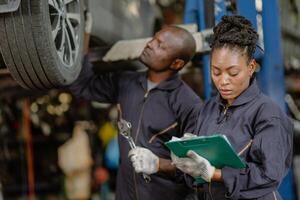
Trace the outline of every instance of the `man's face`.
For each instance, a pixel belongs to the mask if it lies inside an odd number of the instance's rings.
[[[237,51],[227,48],[222,48],[213,50],[211,58],[211,76],[214,83],[219,92],[223,99],[227,100],[230,105],[249,85],[251,76],[254,72],[256,64],[254,60],[249,62],[247,55]]]
[[[176,58],[175,51],[177,50],[174,44],[180,39],[174,35],[173,30],[166,28],[156,33],[152,40],[151,41],[147,43],[147,45],[144,49],[140,57],[141,62],[143,62],[149,69],[158,72],[168,71],[170,66]]]

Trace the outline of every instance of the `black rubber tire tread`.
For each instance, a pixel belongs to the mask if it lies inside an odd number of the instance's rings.
[[[81,68],[81,63],[83,52],[83,37],[84,25],[82,11],[81,12],[80,40],[80,45],[77,59],[71,68],[64,66],[57,54],[52,37],[52,33],[49,15],[49,10],[48,0],[22,0],[19,8],[15,13],[1,14],[0,17],[0,47],[5,62],[12,75],[22,87],[30,89],[47,89],[72,83],[76,79],[80,72]]]
[[[33,34],[34,38],[36,44],[40,44],[41,45],[36,45],[38,55],[41,62],[42,66],[47,66],[47,72],[46,74],[47,78],[51,80],[55,87],[59,85],[63,82],[63,80],[60,76],[59,72],[56,66],[57,65],[61,63],[56,63],[56,59],[52,59],[58,55],[55,55],[51,54],[51,50],[48,48],[52,46],[53,41],[48,39],[47,40],[48,32],[51,33],[51,29],[49,28],[50,29],[45,28],[45,24],[48,20],[50,24],[50,21],[47,16],[43,13],[43,9],[45,12],[45,9],[42,0],[21,0],[23,1],[30,5],[31,11],[31,17],[30,15],[31,23],[31,29],[33,30]]]
[[[21,49],[20,48],[17,43],[15,36],[15,28],[13,22],[13,14],[11,13],[8,14],[11,16],[6,17],[5,20],[5,27],[7,35],[8,45],[9,43],[9,48],[12,54],[12,57],[14,61],[16,66],[16,70],[18,70],[20,75],[21,75],[27,86],[31,89],[35,89],[36,87],[30,77],[30,76],[26,70],[26,69],[23,63],[22,62],[19,51]],[[14,66],[6,66],[10,69]],[[15,75],[13,74],[12,74],[13,76]]]
[[[40,80],[37,74],[36,70],[34,70],[33,65],[33,64],[30,59],[29,54],[28,54],[31,50],[28,49],[25,42],[22,19],[21,9],[19,9],[15,12],[11,14],[13,14],[12,20],[14,25],[15,31],[15,37],[18,47],[20,57],[23,64],[28,75],[32,81],[36,89],[41,89],[45,87],[43,83]]]
[[[24,88],[30,89],[20,74],[20,73],[16,67],[16,66],[12,57],[8,42],[7,37],[5,26],[5,20],[6,16],[4,15],[10,15],[8,14],[2,14],[0,18],[0,46],[1,54],[3,55],[3,59],[10,71],[14,79]]]
[[[47,75],[50,80],[57,86],[62,85],[66,85],[72,83],[78,76],[80,72],[82,64],[81,62],[83,53],[83,31],[84,23],[83,12],[81,12],[82,25],[81,26],[81,37],[80,35],[81,43],[79,53],[77,60],[71,70],[63,66],[64,65],[60,60],[58,56],[56,51],[54,51],[55,47],[53,42],[51,38],[52,38],[52,33],[50,25],[50,21],[49,17],[44,14],[48,12],[48,3],[46,6],[42,2],[42,0],[24,0],[31,3],[31,9],[32,17],[31,15],[33,34],[34,34],[35,44],[41,44],[37,46],[38,52],[42,65],[43,66],[47,66]],[[45,26],[46,21],[49,26]],[[84,7],[81,5],[81,9]],[[84,1],[80,1],[81,3]]]
[[[25,43],[28,54],[28,56],[30,59],[32,68],[38,76],[39,80],[43,86],[43,88],[47,88],[45,89],[51,88],[54,86],[48,78],[44,69],[41,64],[38,54],[37,49],[35,45],[31,26],[31,21],[30,4],[23,0],[21,2],[20,8],[18,13],[20,18],[22,17],[22,25]]]

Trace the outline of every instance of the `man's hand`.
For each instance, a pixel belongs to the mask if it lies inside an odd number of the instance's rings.
[[[139,147],[136,148],[131,150],[130,150],[128,155],[136,172],[139,173],[144,173],[149,175],[154,173],[158,172],[159,166],[159,158],[149,150],[145,148]]]
[[[215,171],[215,167],[210,164],[208,160],[202,157],[193,151],[189,150],[187,154],[188,157],[182,158],[177,157],[177,156],[172,153],[171,154],[171,158],[174,165],[183,172],[190,175],[195,178],[200,176],[203,179],[208,182],[211,182],[211,178],[213,177]]]

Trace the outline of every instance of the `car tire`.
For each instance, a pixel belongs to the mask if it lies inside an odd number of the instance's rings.
[[[0,47],[2,55],[6,65],[14,79],[23,87],[30,89],[38,89],[43,90],[70,84],[76,79],[80,72],[82,64],[81,64],[83,52],[84,26],[83,9],[82,0],[22,0],[20,6],[16,12],[0,14]]]

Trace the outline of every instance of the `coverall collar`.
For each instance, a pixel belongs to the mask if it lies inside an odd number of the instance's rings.
[[[182,82],[181,81],[179,77],[178,72],[167,79],[159,83],[155,88],[162,90],[172,90],[180,86]],[[145,90],[147,90],[147,71],[145,72],[143,72],[141,76],[140,76],[138,80],[144,89]]]
[[[233,102],[231,106],[239,106],[247,103],[251,101],[255,98],[260,94],[260,90],[257,84],[257,82],[255,78],[251,80],[249,87],[238,96]],[[219,93],[218,94],[216,98],[216,102],[222,105],[226,104],[224,99],[223,99]]]

